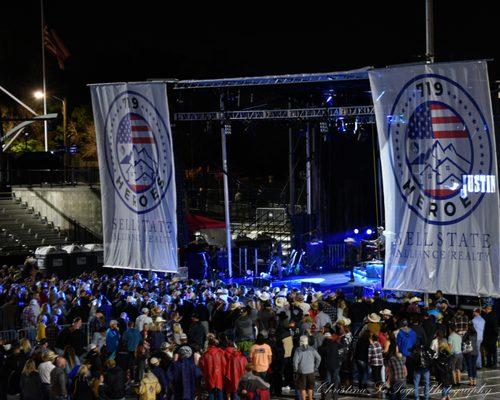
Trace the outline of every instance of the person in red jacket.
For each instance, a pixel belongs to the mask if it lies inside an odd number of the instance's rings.
[[[245,368],[248,362],[247,358],[239,351],[237,349],[232,341],[228,341],[227,345],[224,351],[225,353],[226,370],[224,375],[224,391],[228,400],[232,400],[236,398],[238,383],[241,377],[246,373]]]
[[[208,347],[206,351],[200,359],[199,366],[203,375],[206,388],[209,392],[209,400],[223,400],[223,387],[224,375],[226,372],[226,363],[225,352],[218,346],[218,342],[214,335],[208,334]]]

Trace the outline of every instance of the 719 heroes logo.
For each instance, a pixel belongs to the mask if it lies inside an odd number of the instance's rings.
[[[151,211],[159,205],[169,186],[172,174],[171,161],[171,144],[166,125],[161,115],[149,100],[140,93],[132,91],[126,91],[117,95],[111,104],[106,119],[105,147],[107,167],[115,189],[123,202],[130,210],[139,214],[144,214]]]
[[[491,142],[488,125],[481,111],[474,100],[459,84],[444,76],[433,74],[423,74],[407,82],[399,93],[393,106],[388,124],[388,132],[393,157],[391,161],[400,193],[410,209],[429,224],[442,225],[454,224],[466,218],[480,203],[485,194],[464,190],[464,176],[490,175],[492,168]]]

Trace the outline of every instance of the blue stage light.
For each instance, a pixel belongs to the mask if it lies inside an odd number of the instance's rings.
[[[353,234],[359,234],[359,229],[357,228],[355,228],[353,232],[355,233]]]
[[[366,232],[367,235],[372,235],[373,233],[372,229],[367,229]]]

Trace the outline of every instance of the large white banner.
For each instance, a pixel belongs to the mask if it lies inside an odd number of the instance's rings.
[[[176,200],[173,149],[165,84],[159,83],[119,83],[117,84],[91,85],[91,90],[98,149],[103,217],[104,259],[104,267],[177,272],[177,245]]]
[[[369,74],[376,117],[382,165],[386,226],[385,289],[433,292],[439,289],[446,293],[464,295],[500,295],[499,230],[499,206],[495,138],[486,61],[413,65],[372,70]]]

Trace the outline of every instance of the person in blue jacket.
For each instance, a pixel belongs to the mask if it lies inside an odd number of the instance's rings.
[[[118,321],[112,320],[109,325],[110,326],[106,333],[106,348],[110,359],[114,359],[117,351],[118,351],[120,342],[120,334],[118,328]]]
[[[407,320],[403,320],[401,323],[401,327],[399,332],[397,336],[397,343],[399,350],[406,359],[406,365],[408,373],[407,375],[407,379],[409,382],[413,382],[413,370],[414,372],[413,362],[411,357],[413,348],[417,341],[417,336],[414,330],[410,328]]]

